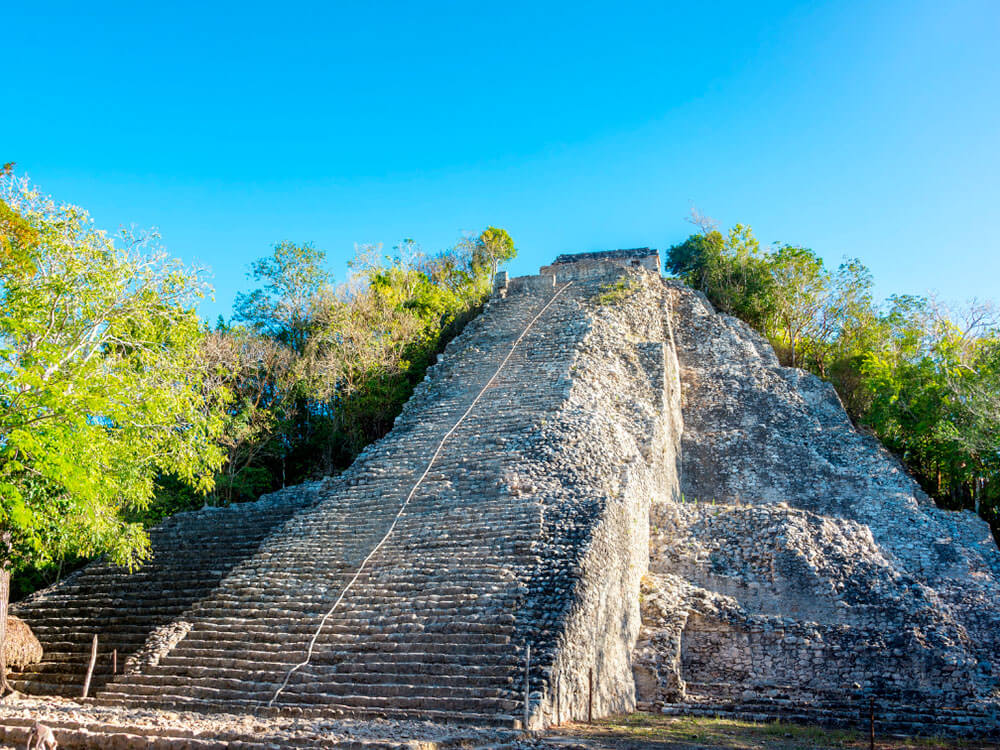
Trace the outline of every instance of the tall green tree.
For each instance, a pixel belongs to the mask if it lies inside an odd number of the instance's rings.
[[[773,312],[774,280],[769,264],[749,226],[737,224],[725,236],[717,230],[706,226],[704,233],[691,235],[686,241],[669,248],[665,264],[668,271],[680,277],[689,285],[704,292],[715,307],[723,312],[739,317],[759,329],[763,329]]]
[[[489,275],[488,280],[491,282],[500,265],[513,259],[517,252],[513,240],[507,231],[501,228],[489,226],[478,237],[474,248],[472,261],[474,265],[489,269]]]
[[[872,278],[867,268],[856,259],[846,260],[834,273],[828,270],[821,259],[811,249],[780,244],[766,255],[766,263],[773,280],[770,306],[763,329],[774,344],[784,364],[812,369],[823,377],[827,377],[829,367],[839,359],[851,355],[853,347],[859,346],[869,333],[877,312],[871,296]]]
[[[220,390],[227,395],[223,408],[225,425],[217,441],[226,456],[217,475],[211,498],[213,502],[224,505],[239,501],[254,499],[277,486],[267,464],[284,461],[306,390],[301,383],[304,373],[301,355],[282,343],[242,326],[222,326],[207,334],[201,346],[208,394],[206,402]]]
[[[203,334],[193,306],[204,290],[197,274],[167,257],[151,235],[126,233],[116,239],[95,228],[85,211],[56,203],[13,174],[0,177],[0,204],[7,221],[0,224],[5,252],[0,258],[0,496],[0,656],[2,660],[11,573],[72,556],[104,555],[125,566],[137,566],[148,554],[148,540],[142,525],[125,520],[129,512],[147,507],[153,495],[157,476],[171,475],[201,491],[209,489],[222,456],[216,441],[223,423],[218,413],[205,409],[199,346]],[[5,666],[0,662],[0,680],[6,688]]]
[[[251,264],[250,277],[263,285],[247,294],[241,293],[236,297],[234,320],[241,322],[300,353],[304,350],[308,338],[312,307],[316,299],[331,288],[332,278],[324,268],[325,254],[311,243],[297,244],[286,241],[275,244],[271,255]]]

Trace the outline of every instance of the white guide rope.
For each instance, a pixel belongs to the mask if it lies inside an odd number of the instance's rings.
[[[413,496],[430,471],[445,443],[469,414],[485,392],[494,382],[518,346],[537,320],[542,316],[560,294],[574,282],[570,281],[558,289],[527,325],[515,341],[495,372],[482,388],[462,415],[441,440],[422,474],[410,491],[384,536],[364,559],[351,579],[343,589],[329,610],[324,616],[309,643],[305,659],[289,669],[281,685],[267,704],[270,708],[286,687],[292,675],[301,668],[308,665],[312,657],[315,644],[325,625],[349,590],[359,577],[370,560],[389,538]]]

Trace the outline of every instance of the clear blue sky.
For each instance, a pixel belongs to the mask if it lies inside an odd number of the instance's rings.
[[[101,226],[156,226],[172,254],[212,267],[218,300],[202,307],[206,316],[229,312],[235,291],[247,287],[246,266],[278,240],[315,241],[341,281],[355,242],[395,243],[410,236],[432,251],[491,223],[508,228],[522,251],[511,271],[529,274],[561,252],[647,245],[664,248],[690,233],[683,219],[692,203],[724,224],[751,223],[761,240],[805,244],[836,265],[844,255],[858,256],[874,270],[879,293],[939,291],[945,299],[1000,298],[1000,4],[996,1],[543,3],[529,2],[19,3],[4,8],[4,116],[0,121],[0,161],[13,160],[46,192],[89,209]]]

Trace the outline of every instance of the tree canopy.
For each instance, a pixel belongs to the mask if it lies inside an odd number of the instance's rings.
[[[0,521],[8,537],[3,564],[9,570],[71,554],[108,553],[115,562],[132,565],[144,557],[147,542],[140,526],[124,521],[124,511],[145,507],[152,499],[158,474],[172,474],[200,491],[210,488],[222,455],[216,443],[222,421],[204,406],[200,344],[203,334],[193,306],[203,291],[196,273],[168,258],[156,245],[156,236],[126,232],[115,239],[94,227],[85,211],[56,203],[10,175],[0,185],[0,200],[31,232],[4,235],[20,261],[0,265],[0,440]]]
[[[73,206],[57,204],[8,171],[0,179],[0,305],[4,314],[0,318],[0,654],[2,650],[10,574],[79,556],[106,554],[111,561],[132,567],[148,554],[148,539],[143,526],[127,516],[148,507],[154,497],[157,477],[168,474],[198,492],[210,489],[223,456],[217,442],[223,422],[215,409],[207,408],[200,346],[204,334],[193,306],[203,289],[196,273],[173,260],[157,247],[155,235],[127,232],[115,238],[95,228],[85,212]],[[0,662],[0,679],[6,687],[5,670]]]

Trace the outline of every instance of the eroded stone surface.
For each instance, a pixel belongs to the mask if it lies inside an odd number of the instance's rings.
[[[641,703],[660,707],[676,701],[747,703],[780,697],[800,704],[844,701],[861,691],[902,707],[960,707],[994,728],[1000,675],[1000,557],[986,524],[972,514],[943,511],[935,507],[895,459],[873,439],[854,430],[831,386],[804,372],[780,367],[769,345],[740,321],[713,312],[707,302],[685,288],[675,289],[676,334],[683,386],[682,503],[659,506],[652,514],[651,573],[644,583],[644,628],[636,654]]]
[[[122,670],[125,675],[137,674],[146,669],[157,666],[162,658],[168,654],[190,631],[192,626],[189,622],[181,620],[157,627],[153,630],[141,648],[127,659]]]

